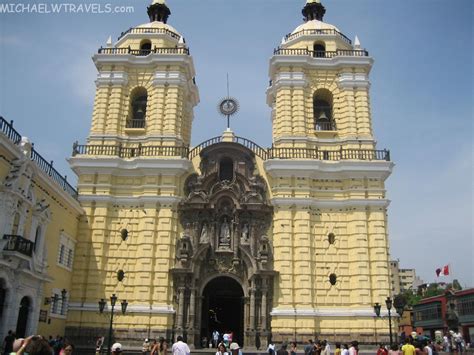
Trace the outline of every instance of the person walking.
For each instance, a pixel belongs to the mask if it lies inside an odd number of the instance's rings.
[[[172,346],[172,355],[190,355],[190,350],[187,344],[183,341],[183,337],[178,335],[177,340]]]

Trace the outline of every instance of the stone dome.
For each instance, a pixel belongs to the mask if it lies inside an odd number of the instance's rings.
[[[298,26],[291,34],[294,34],[299,32],[303,30],[325,30],[329,29],[330,30],[334,30],[340,32],[340,31],[336,26],[317,20],[312,20],[304,23]]]

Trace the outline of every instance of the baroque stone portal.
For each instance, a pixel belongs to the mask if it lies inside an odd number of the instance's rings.
[[[199,347],[203,338],[209,339],[214,327],[222,331],[234,331],[237,340],[247,347],[253,347],[265,344],[270,332],[270,320],[268,316],[272,304],[274,271],[271,240],[266,236],[271,223],[273,210],[267,201],[267,187],[263,178],[255,173],[255,156],[253,152],[240,144],[225,142],[204,148],[200,153],[201,159],[200,174],[192,174],[185,182],[185,198],[179,207],[180,222],[184,230],[178,241],[175,265],[171,272],[173,276],[175,297],[177,308],[174,329],[176,333],[185,335],[189,343]],[[230,307],[236,319],[221,321],[218,312],[230,313]],[[216,289],[210,300],[209,291],[210,286]]]

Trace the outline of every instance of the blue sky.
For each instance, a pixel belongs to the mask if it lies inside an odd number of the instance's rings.
[[[388,148],[397,167],[387,183],[388,195],[392,201],[389,211],[389,228],[392,258],[399,258],[403,268],[415,267],[419,275],[427,282],[435,281],[435,268],[450,263],[454,277],[463,284],[474,285],[473,236],[473,105],[473,6],[470,0],[445,1],[441,0],[323,0],[326,10],[325,22],[335,24],[349,39],[358,34],[362,44],[376,60],[371,75],[372,118],[379,149]],[[85,142],[90,125],[96,73],[91,57],[111,34],[113,39],[129,27],[148,22],[146,11],[149,0],[116,0],[113,5],[133,6],[135,12],[124,14],[62,13],[58,14],[18,13],[0,15],[0,115],[15,122],[17,130],[34,141],[37,149],[47,160],[54,160],[59,171],[72,177],[66,161],[74,141]],[[241,110],[231,125],[238,135],[251,139],[263,146],[271,146],[270,110],[265,103],[269,58],[283,36],[302,23],[301,11],[305,0],[167,0],[172,13],[168,23],[184,35],[194,58],[201,101],[195,112],[192,144],[221,134],[226,122],[216,111],[217,100],[226,95],[226,73],[230,73],[230,93],[240,100]],[[66,3],[107,5],[107,0],[71,0]],[[23,4],[34,3],[61,4],[58,0],[27,1]]]

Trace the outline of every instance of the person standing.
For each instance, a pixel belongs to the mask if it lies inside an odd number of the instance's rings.
[[[379,345],[379,349],[377,351],[377,355],[388,355],[387,349],[385,347],[382,343]]]
[[[227,349],[226,348],[224,344],[222,343],[221,342],[218,346],[218,350],[215,355],[228,355]]]
[[[351,347],[349,349],[349,355],[358,355],[358,342],[356,341],[352,341],[351,343]]]
[[[412,345],[409,338],[408,337],[405,341],[405,345],[402,346],[402,354],[405,355],[415,355],[416,351],[415,347]]]
[[[276,354],[279,355],[289,355],[287,348],[287,343],[285,342],[283,342],[280,348],[277,352]]]
[[[187,344],[183,341],[183,337],[178,335],[177,340],[172,346],[172,354],[175,355],[190,355],[190,350]]]
[[[312,339],[309,339],[307,343],[304,347],[304,355],[310,355],[312,353],[314,345],[313,346],[313,342]]]
[[[296,355],[297,353],[297,344],[296,342],[292,342],[291,344],[290,351],[290,355]]]
[[[148,355],[150,350],[150,343],[148,338],[147,337],[144,341],[144,343],[142,345],[142,355]]]
[[[267,353],[270,355],[275,355],[275,346],[272,340],[270,340],[267,348]]]
[[[9,355],[12,351],[13,353],[13,344],[15,340],[15,336],[12,330],[9,330],[7,335],[5,338],[3,343],[4,355]]]
[[[217,329],[213,331],[212,337],[213,343],[213,347],[218,348],[219,342],[219,337],[220,335],[218,330]]]
[[[168,350],[168,344],[166,340],[162,337],[160,337],[159,342],[158,350],[157,355],[166,355]]]
[[[112,345],[111,352],[112,350],[112,355],[121,355],[122,353],[122,345],[119,343],[115,343]]]
[[[348,344],[344,344],[342,349],[341,351],[341,355],[349,355],[349,349]]]

